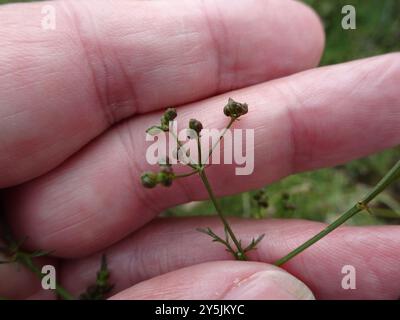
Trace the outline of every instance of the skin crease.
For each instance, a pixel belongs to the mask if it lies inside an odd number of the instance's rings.
[[[214,166],[209,169],[210,181],[219,196],[262,186],[294,172],[338,164],[399,144],[400,99],[397,94],[400,77],[400,57],[398,53],[302,72],[317,65],[323,49],[324,37],[319,20],[311,10],[298,2],[253,0],[248,2],[212,1],[120,1],[113,3],[101,0],[52,2],[58,11],[57,32],[42,32],[39,24],[41,3],[0,6],[0,95],[0,187],[5,188],[1,194],[9,221],[17,237],[29,236],[26,248],[55,250],[53,255],[67,259],[47,258],[38,263],[57,263],[61,282],[76,294],[92,281],[99,262],[98,251],[108,251],[113,275],[120,298],[157,297],[157,289],[165,280],[164,298],[198,297],[191,288],[190,274],[206,284],[203,298],[224,298],[214,293],[231,287],[233,281],[253,278],[274,279],[266,270],[276,270],[288,278],[282,271],[266,264],[211,260],[229,260],[224,250],[192,230],[200,225],[221,227],[217,219],[151,220],[162,210],[180,203],[206,198],[205,190],[196,176],[180,181],[169,189],[144,190],[139,184],[139,174],[146,169],[144,129],[157,122],[165,105],[180,105],[178,111],[181,122],[200,115],[204,126],[219,128],[227,123],[221,111],[229,96],[250,105],[249,113],[234,127],[255,129],[255,173],[249,176],[236,177],[232,166]],[[283,267],[306,284],[320,299],[343,298],[398,298],[400,294],[398,265],[399,227],[343,228],[338,230]],[[253,260],[271,263],[320,230],[323,225],[302,221],[236,221],[233,227],[244,240],[255,234],[267,233]],[[10,298],[52,298],[52,293],[41,291],[39,282],[27,271],[0,265],[0,294]],[[345,264],[354,264],[360,269],[358,290],[344,291],[340,288],[341,268]],[[257,281],[268,285],[239,292],[238,297],[267,299],[272,286],[281,285],[283,281]],[[216,288],[211,285],[220,268],[230,270],[237,277],[220,279]],[[306,287],[292,277],[291,288]],[[289,298],[290,292],[283,290],[274,298]],[[192,255],[194,242],[199,249],[197,255]],[[82,280],[82,287],[73,282],[73,278]],[[179,286],[172,286],[180,278]]]

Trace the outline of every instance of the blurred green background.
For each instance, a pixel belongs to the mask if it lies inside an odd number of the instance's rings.
[[[294,175],[268,186],[262,189],[227,197],[221,199],[225,212],[235,215],[258,218],[270,217],[300,218],[330,222],[342,212],[351,206],[385,174],[400,157],[400,147],[393,149],[337,167]],[[326,29],[326,48],[321,65],[332,64],[394,51],[400,51],[400,0],[335,0],[306,0],[320,15]],[[350,224],[400,224],[400,183],[396,183],[374,201],[372,214],[362,213],[352,219]],[[169,210],[163,215],[211,215],[215,213],[211,204],[206,201],[187,204]],[[342,15],[341,10],[343,6],[350,4],[356,8],[357,16],[357,30],[343,30],[341,26]],[[0,4],[11,2],[27,2],[0,0]]]

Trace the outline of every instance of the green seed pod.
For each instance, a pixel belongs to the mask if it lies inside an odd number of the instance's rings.
[[[164,186],[168,187],[172,185],[173,178],[173,174],[169,173],[171,172],[162,171],[158,173],[157,178],[158,182]]]
[[[195,119],[190,119],[189,124],[189,128],[193,130],[198,134],[200,133],[200,132],[203,128],[203,126],[201,122]]]
[[[169,131],[169,122],[174,120],[176,118],[177,114],[176,109],[174,108],[168,108],[164,113],[162,117],[161,118],[161,126],[162,130],[166,132]]]
[[[161,127],[160,125],[161,130],[165,132],[169,131],[169,121],[166,119],[164,115],[161,118]]]
[[[165,119],[169,121],[173,121],[177,116],[177,112],[175,108],[168,108],[164,113],[164,115],[162,115],[166,118]]]
[[[149,188],[154,188],[157,184],[158,183],[157,174],[152,172],[146,172],[141,175],[141,182],[144,187]]]
[[[231,98],[229,98],[228,103],[224,108],[223,111],[226,116],[233,118],[237,118],[247,113],[248,111],[248,105],[245,103],[240,103],[235,101]]]

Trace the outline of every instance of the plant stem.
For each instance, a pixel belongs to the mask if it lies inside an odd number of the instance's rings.
[[[206,188],[220,219],[221,219],[222,222],[226,231],[229,235],[234,243],[238,251],[238,255],[234,256],[239,260],[247,260],[246,254],[245,253],[241,246],[240,241],[238,241],[230,226],[228,222],[224,216],[217,200],[213,192],[210,184],[204,170],[200,170],[199,174]]]
[[[198,173],[198,170],[196,170],[192,171],[193,172],[183,174],[175,175],[174,178],[182,178],[186,177],[191,176]]]
[[[344,213],[336,220],[319,233],[298,247],[282,258],[276,261],[274,265],[280,266],[287,262],[294,257],[324,237],[344,223],[351,218],[356,214],[363,210],[368,210],[368,204],[388,186],[398,178],[400,177],[400,160],[395,165],[378,183],[362,200],[358,202],[351,208]]]
[[[4,218],[0,214],[0,230],[7,246],[6,249],[11,252],[14,256],[14,261],[24,266],[33,273],[41,280],[42,280],[44,276],[39,268],[34,264],[33,259],[29,253],[18,250],[23,241],[18,242],[14,239],[10,230],[7,224],[5,223]],[[59,297],[63,298],[65,300],[74,300],[74,297],[65,289],[56,282],[56,288],[55,290]]]
[[[228,123],[227,127],[225,127],[217,142],[213,145],[209,151],[209,153],[204,163],[206,164],[213,152],[220,142],[226,133],[230,128],[236,120],[236,118],[231,118],[230,122]]]
[[[185,153],[185,149],[183,145],[179,140],[177,136],[173,131],[169,131],[176,141],[178,146],[179,146],[179,149],[183,149]],[[199,167],[195,165],[193,165],[193,160],[192,160],[189,155],[189,163],[186,163],[186,165],[187,165],[193,169],[197,171],[198,171]],[[177,153],[177,158],[179,158],[178,155]]]
[[[201,148],[200,137],[199,133],[197,133],[197,137],[196,138],[197,142],[198,156],[198,166],[201,167],[202,165],[202,152]]]

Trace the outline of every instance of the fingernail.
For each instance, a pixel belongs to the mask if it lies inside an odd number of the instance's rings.
[[[271,270],[267,270],[258,272],[244,279],[235,279],[230,290],[224,295],[223,299],[241,299],[248,300],[246,299],[263,300],[315,300],[314,296],[308,287],[302,282],[293,276],[282,270],[275,269]]]

